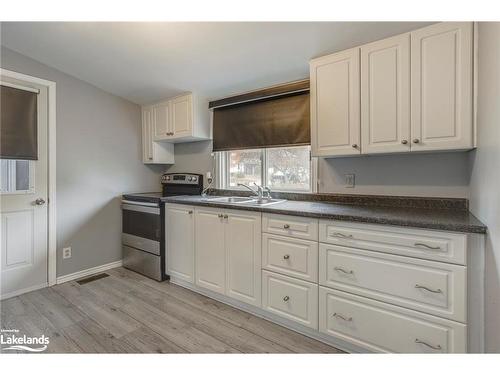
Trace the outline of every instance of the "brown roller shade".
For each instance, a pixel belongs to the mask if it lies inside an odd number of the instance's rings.
[[[37,145],[37,93],[1,85],[0,90],[0,158],[5,159],[38,160]]]
[[[277,147],[310,144],[310,106],[309,91],[289,94],[284,96],[276,97],[229,106],[214,109],[213,120],[213,151],[222,151],[240,149],[247,149]]]

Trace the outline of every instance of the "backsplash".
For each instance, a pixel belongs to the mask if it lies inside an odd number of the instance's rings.
[[[345,158],[320,159],[318,163],[319,193],[358,195],[388,195],[420,197],[468,198],[470,171],[468,167],[468,152],[451,152],[447,153],[399,155],[362,156]],[[187,172],[204,174],[212,169],[211,141],[175,144],[175,165],[168,167],[167,172]],[[355,188],[348,188],[344,187],[344,175],[349,173],[355,174]]]

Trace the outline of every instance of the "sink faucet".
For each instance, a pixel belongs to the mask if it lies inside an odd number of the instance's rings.
[[[263,196],[263,189],[254,182],[254,184],[257,188],[257,191],[248,185],[241,183],[239,183],[236,185],[244,187],[251,191],[253,194],[261,199]]]

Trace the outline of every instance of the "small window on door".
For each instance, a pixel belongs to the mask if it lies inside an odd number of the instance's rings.
[[[0,194],[28,194],[34,192],[33,175],[33,167],[34,169],[33,161],[27,160],[12,160],[2,159],[0,162]]]

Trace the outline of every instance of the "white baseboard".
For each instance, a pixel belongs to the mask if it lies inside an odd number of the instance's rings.
[[[0,296],[0,300],[3,300],[21,295],[32,291],[44,288],[48,286],[48,283],[44,283],[42,284],[33,286],[19,290],[14,291],[9,293],[3,294]]]
[[[114,262],[94,267],[63,276],[57,277],[57,284],[60,284],[88,276],[101,272],[114,268],[121,267],[124,261],[120,260]]]

